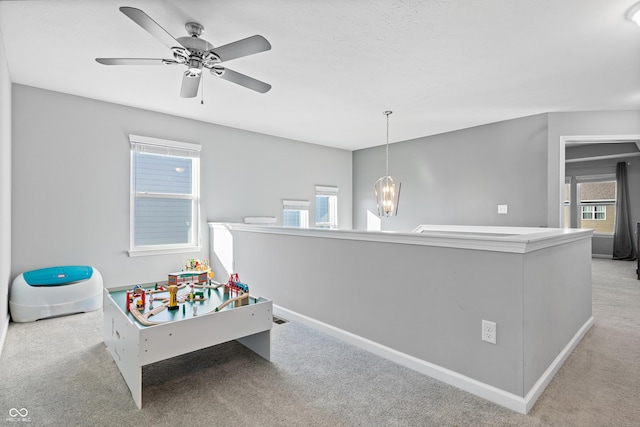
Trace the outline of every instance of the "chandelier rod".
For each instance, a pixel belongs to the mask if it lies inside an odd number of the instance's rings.
[[[392,111],[384,111],[383,114],[386,115],[386,176],[389,176],[389,115],[392,114]]]

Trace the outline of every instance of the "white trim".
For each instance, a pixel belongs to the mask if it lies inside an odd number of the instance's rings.
[[[304,209],[304,208],[308,209],[311,203],[307,200],[282,200],[283,205],[284,209],[292,209],[290,210]]]
[[[201,252],[202,247],[198,245],[199,246],[179,247],[171,248],[165,247],[161,247],[153,249],[130,249],[128,252],[129,257],[147,256],[154,255],[161,255],[183,253],[192,253]]]
[[[562,136],[559,138],[564,139],[565,143],[597,143],[601,144],[612,143],[638,143],[640,140],[640,135],[573,135],[571,136]]]
[[[169,140],[149,137],[137,135],[130,134],[129,139],[131,144],[140,144],[158,146],[163,147],[178,148],[193,151],[200,152],[202,148],[200,144],[191,143],[179,141]]]
[[[493,227],[471,226],[421,225],[415,230],[423,230],[420,232],[406,233],[328,229],[277,227],[266,227],[255,225],[223,223],[214,223],[210,222],[208,227],[226,229],[230,231],[238,231],[310,237],[409,244],[452,248],[471,249],[512,253],[527,253],[545,248],[585,239],[591,239],[594,230],[588,229],[560,229],[525,227]]]
[[[623,153],[625,154],[608,155],[579,158],[567,159],[564,163],[577,163],[590,161],[609,160],[620,159],[624,159],[630,157],[636,157],[640,156],[640,153]]]
[[[244,217],[243,220],[245,224],[251,224],[272,225],[276,225],[277,221],[277,218],[268,216],[269,217],[252,216],[248,216],[250,217]]]
[[[336,186],[326,186],[316,185],[315,188],[316,196],[320,195],[323,196],[337,196],[338,194],[339,188]]]
[[[2,326],[0,333],[0,358],[2,355],[8,332],[9,320],[9,313],[7,313],[7,316],[3,325]]]
[[[567,140],[564,139],[569,137],[560,136],[558,156],[559,162],[559,177],[560,179],[558,196],[559,200],[559,212],[556,212],[559,216],[558,226],[560,227],[564,226],[565,222],[564,213],[564,185],[566,181],[565,160],[565,156],[566,152],[565,149]],[[550,214],[548,211],[548,218],[551,219]],[[547,203],[551,204],[550,202]]]
[[[605,182],[616,181],[616,174],[596,174],[594,175],[585,175],[575,176],[575,181],[578,183],[601,182]]]
[[[426,361],[411,356],[357,335],[274,304],[273,306],[274,314],[296,321],[326,334],[332,336],[391,361],[475,395],[522,414],[527,414],[565,361],[594,323],[594,318],[590,317],[559,354],[526,395],[522,397]]]

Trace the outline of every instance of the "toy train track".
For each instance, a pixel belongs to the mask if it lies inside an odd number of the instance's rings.
[[[152,326],[172,321],[154,321],[149,319],[165,310],[173,310],[177,309],[179,304],[183,304],[188,301],[190,302],[205,301],[208,299],[200,292],[193,292],[194,288],[216,290],[221,287],[224,287],[225,295],[228,294],[230,298],[211,310],[200,315],[206,315],[219,312],[229,305],[233,304],[236,306],[248,305],[250,296],[248,286],[238,280],[238,275],[236,274],[231,276],[227,283],[219,283],[209,279],[208,282],[172,284],[166,287],[156,285],[155,289],[146,290],[139,286],[134,287],[133,291],[127,291],[125,303],[127,309],[139,323],[145,326]],[[169,291],[169,297],[160,299],[161,305],[151,309],[147,312],[143,312],[146,301],[146,295],[150,295],[151,301],[154,301],[154,295],[160,293],[165,293]],[[178,291],[188,286],[192,287],[192,291],[178,295]],[[195,314],[196,307],[194,307],[194,316]],[[232,296],[236,293],[235,297]]]

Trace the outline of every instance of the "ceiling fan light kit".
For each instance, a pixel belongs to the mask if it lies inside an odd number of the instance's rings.
[[[271,85],[227,68],[219,64],[235,59],[269,50],[272,46],[263,36],[256,35],[215,48],[211,43],[199,37],[205,29],[201,24],[193,22],[186,23],[185,28],[188,35],[176,39],[144,12],[142,10],[130,7],[121,7],[120,11],[161,42],[171,49],[173,59],[137,58],[96,58],[97,62],[104,65],[173,65],[178,64],[185,65],[188,69],[184,72],[180,97],[191,98],[197,96],[203,68],[207,69],[215,76],[255,91],[265,93],[271,89]]]

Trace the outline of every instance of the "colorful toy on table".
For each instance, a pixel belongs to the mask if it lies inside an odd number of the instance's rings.
[[[169,303],[167,308],[170,310],[176,310],[178,309],[178,305],[177,296],[178,286],[173,284],[169,286],[169,292],[170,294],[169,299]]]
[[[230,278],[225,286],[225,293],[231,293],[236,292],[236,294],[245,293],[249,293],[249,287],[247,284],[240,282],[238,273],[230,274]]]
[[[138,309],[143,309],[145,305],[146,301],[146,291],[140,285],[135,285],[131,291],[126,291],[126,305],[127,311],[131,311],[131,305],[135,302],[135,307]]]
[[[184,268],[186,270],[193,270],[202,271],[207,270],[209,269],[208,260],[209,259],[205,259],[201,261],[197,259],[193,259],[191,258],[186,261]]]
[[[195,283],[199,285],[207,283],[213,277],[213,273],[210,271],[208,259],[201,261],[197,259],[188,259],[184,265],[182,271],[168,274],[168,285],[179,285],[186,282]]]
[[[247,284],[240,282],[238,273],[235,273],[230,275],[228,282],[224,286],[224,291],[225,295],[230,295],[228,296],[233,297],[233,293],[235,292],[237,296],[228,301],[233,301],[235,306],[241,306],[249,304],[249,287]]]
[[[140,323],[146,326],[152,326],[162,322],[150,321],[151,317],[166,309],[173,311],[178,310],[182,304],[182,314],[186,315],[185,303],[192,303],[206,301],[204,291],[205,287],[210,294],[212,289],[224,288],[224,294],[229,298],[211,311],[205,314],[218,312],[228,306],[239,307],[249,305],[250,301],[249,288],[247,284],[240,281],[237,273],[231,275],[227,283],[218,283],[209,280],[207,271],[197,270],[195,271],[183,271],[169,274],[169,280],[167,286],[163,286],[156,283],[154,288],[146,290],[137,284],[132,290],[126,290],[126,308]],[[196,305],[192,305],[193,317],[200,314]],[[146,294],[149,294],[149,307],[145,313]],[[156,294],[169,292],[168,297],[161,297]],[[160,306],[153,307],[153,301],[161,301]],[[187,287],[186,292],[179,294],[180,290]],[[189,277],[191,281],[184,278]]]
[[[202,260],[190,258],[186,260],[183,270],[188,271],[196,271],[207,272],[209,279],[213,279],[214,274],[211,270],[208,259],[206,258]]]
[[[199,284],[207,283],[209,279],[208,272],[204,271],[180,271],[182,272],[168,273],[168,285],[178,285],[189,282]]]

